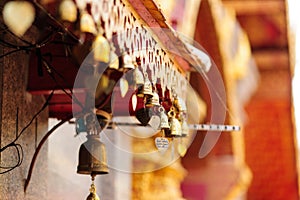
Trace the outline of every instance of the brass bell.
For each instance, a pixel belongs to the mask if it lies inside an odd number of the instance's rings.
[[[96,194],[96,188],[94,184],[94,181],[91,185],[90,189],[90,193],[87,198],[86,200],[100,200],[99,196]]]
[[[186,112],[187,110],[187,108],[185,103],[182,98],[176,96],[174,99],[173,104],[178,110],[180,112]]]
[[[94,55],[93,55],[95,60],[100,62],[107,63],[111,62],[112,63],[114,56],[117,58],[115,55],[111,54],[111,47],[109,42],[102,34],[98,34],[94,41],[92,45]]]
[[[85,32],[93,34],[96,34],[97,32],[96,27],[94,21],[92,17],[88,12],[84,11],[81,15],[80,20],[80,30],[81,32]]]
[[[189,129],[186,119],[183,119],[181,123],[181,136],[184,137],[188,136],[189,130]]]
[[[133,73],[134,77],[135,84],[138,86],[142,86],[144,83],[144,77],[142,73],[139,69],[140,68],[136,67]]]
[[[141,108],[136,111],[136,116],[137,120],[141,123],[142,126],[147,126],[149,121],[150,121],[153,114],[151,110],[152,109],[146,108]]]
[[[160,102],[159,95],[158,96],[157,92],[153,92],[153,96],[147,99],[146,103],[146,107],[160,106]]]
[[[170,129],[169,120],[168,122],[168,117],[165,112],[165,109],[162,107],[159,108],[160,116],[160,128],[163,129]]]
[[[132,57],[131,56],[126,54],[126,55],[123,56],[123,63],[124,63],[123,67],[127,69],[134,69],[135,67],[133,63]]]
[[[148,97],[152,97],[153,95],[153,91],[152,84],[149,79],[147,74],[145,74],[145,80],[144,84],[140,87],[139,87],[137,96],[142,97],[146,96]]]
[[[176,117],[176,114],[174,110],[174,107],[171,107],[171,109],[168,113],[168,114],[170,118],[170,129],[169,133],[165,136],[168,137],[180,137],[182,136],[181,131],[181,125],[179,121]]]
[[[71,0],[63,0],[60,5],[59,8],[59,13],[62,20],[70,22],[75,22],[77,18],[77,8],[75,3]]]
[[[85,174],[94,176],[100,174],[108,174],[109,170],[108,170],[106,154],[105,146],[100,140],[99,135],[88,135],[87,137],[87,141],[80,146],[79,155],[79,163],[77,169],[77,173],[81,174]]]

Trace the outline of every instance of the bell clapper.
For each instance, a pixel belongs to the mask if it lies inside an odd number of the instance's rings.
[[[89,197],[88,195],[87,200],[100,200],[100,199],[96,192],[96,188],[94,182],[96,174],[91,174],[91,178],[92,182],[89,190],[90,192]]]

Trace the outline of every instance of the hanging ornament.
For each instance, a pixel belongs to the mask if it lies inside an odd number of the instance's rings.
[[[158,96],[157,92],[153,92],[153,96],[149,98],[147,98],[146,103],[146,107],[150,107],[148,108],[155,106],[160,106],[159,99],[159,94]]]
[[[139,122],[144,126],[148,125],[148,123],[150,120],[153,114],[153,111],[152,113],[151,109],[145,107],[144,99],[141,97],[137,97],[137,106],[136,110],[135,115]]]
[[[86,7],[87,1],[85,0],[75,0],[77,6],[80,10],[84,10]]]
[[[182,98],[181,98],[176,95],[173,96],[175,96],[174,98],[173,105],[177,108],[179,112],[186,112],[187,110],[186,104],[185,103]]]
[[[121,96],[123,99],[126,95],[128,91],[129,87],[128,81],[124,78],[121,78],[120,81],[120,90]]]
[[[110,45],[107,39],[101,34],[99,34],[95,39],[92,46],[94,54],[94,59],[97,61],[101,62],[108,63],[116,57],[117,60],[117,56],[111,55],[111,50]]]
[[[109,68],[115,69],[118,70],[119,68],[119,61],[118,57],[114,51],[111,51],[110,54],[110,61]]]
[[[150,109],[146,108],[141,108],[137,110],[136,113],[136,117],[140,123],[144,126],[148,125],[148,123],[150,120],[153,114],[152,113]]]
[[[167,150],[169,146],[169,140],[167,138],[161,137],[156,137],[155,140],[155,144],[156,148],[160,151],[164,151],[163,152]]]
[[[34,7],[30,2],[26,1],[9,1],[4,5],[3,12],[3,19],[5,24],[6,24],[10,31],[12,31],[15,35],[20,36],[24,35],[27,30],[29,29],[33,22],[35,18],[35,11]]]
[[[95,24],[93,19],[92,16],[85,11],[83,11],[81,15],[80,22],[80,28],[81,32],[84,32],[93,34],[97,34],[97,32]]]
[[[66,0],[62,1],[59,7],[59,11],[60,17],[62,20],[71,22],[75,22],[77,18],[77,8],[75,4],[72,0]]]
[[[181,122],[181,136],[183,137],[187,137],[189,132],[189,129],[186,119],[182,119]]]
[[[86,200],[100,200],[100,199],[96,193],[96,188],[94,184],[94,180],[93,179],[90,189],[90,193],[87,198]]]
[[[184,157],[187,151],[187,149],[186,145],[185,145],[181,143],[179,143],[177,147],[177,150],[180,156],[183,157]]]
[[[160,113],[160,129],[162,130],[166,129],[170,129],[170,126],[168,121],[168,117],[165,112],[165,109],[161,106],[158,110]]]
[[[144,77],[142,73],[137,66],[134,71],[134,79],[135,83],[138,88],[144,84]]]
[[[181,137],[181,125],[179,121],[176,117],[175,108],[173,107],[171,107],[170,112],[169,110],[168,115],[170,119],[170,132],[165,136],[168,137]]]
[[[135,111],[137,107],[137,97],[135,93],[134,93],[131,98],[132,111],[135,112]]]
[[[146,72],[144,75],[145,78],[144,85],[142,85],[142,86],[138,88],[138,92],[137,96],[142,97],[152,97],[153,95],[153,91],[152,84],[149,79],[148,76],[148,75]]]
[[[86,79],[86,85],[92,85],[90,91],[94,91],[95,97],[95,101],[97,101],[100,99],[102,99],[104,94],[106,95],[110,94],[113,90],[114,88],[116,83],[115,80],[112,79],[107,76],[109,75],[103,74],[102,75],[97,85],[96,84],[96,88],[94,88],[96,81],[97,80],[99,79],[93,78]]]
[[[123,67],[126,69],[134,69],[135,67],[131,56],[126,54],[123,56],[123,64],[124,62]]]

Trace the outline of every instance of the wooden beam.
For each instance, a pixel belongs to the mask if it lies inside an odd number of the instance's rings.
[[[234,9],[237,15],[247,15],[268,14],[268,15],[276,13],[280,13],[285,12],[286,4],[284,0],[269,0],[265,1],[251,0],[243,0],[239,1],[235,0],[223,0],[223,4],[227,7],[232,8]]]
[[[135,16],[135,17],[139,19],[142,24],[150,28],[154,35],[153,35],[156,40],[163,49],[166,50],[170,57],[175,61],[175,65],[177,66],[178,70],[184,73],[190,69],[189,62],[193,65],[197,62],[193,63],[194,59],[188,54],[190,54],[186,48],[183,42],[175,35],[166,22],[166,20],[160,10],[152,0],[128,0],[127,5],[131,10]]]

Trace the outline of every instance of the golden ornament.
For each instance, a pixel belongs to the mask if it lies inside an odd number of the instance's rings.
[[[26,1],[9,1],[4,5],[3,12],[3,18],[4,22],[7,26],[15,35],[20,36],[24,35],[27,30],[29,29],[33,22],[35,18],[35,10],[33,6],[30,2]]]

